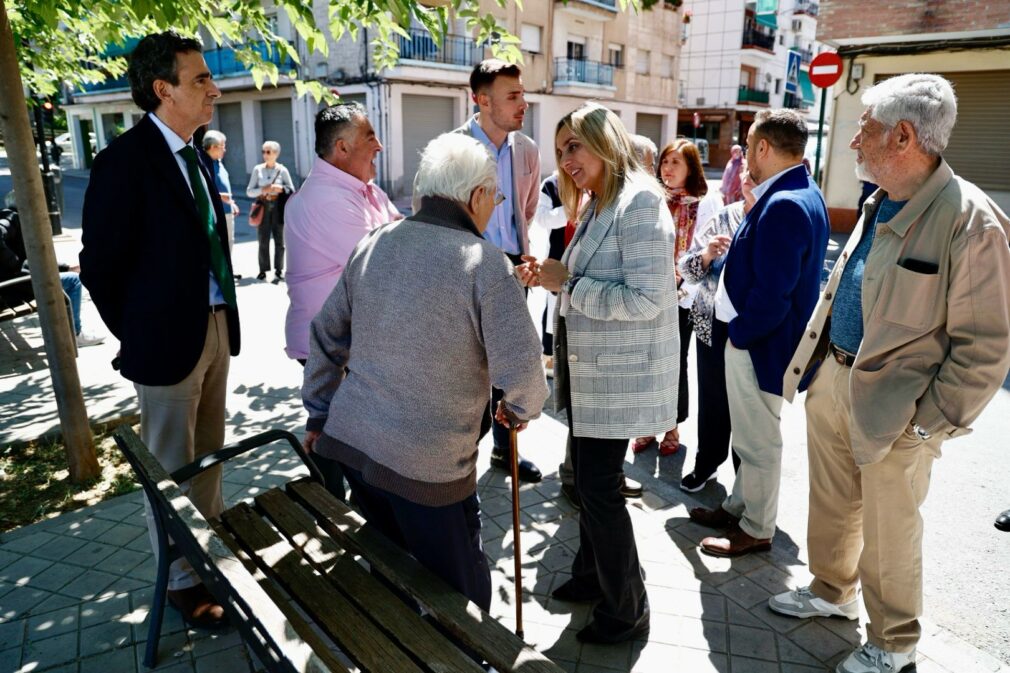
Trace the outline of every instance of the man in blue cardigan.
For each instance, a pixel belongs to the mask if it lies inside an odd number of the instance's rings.
[[[754,191],[757,202],[738,230],[729,251],[716,298],[716,317],[729,324],[729,342],[725,350],[727,387],[733,432],[732,447],[741,460],[732,492],[717,510],[697,508],[690,512],[691,519],[706,526],[728,529],[724,536],[704,538],[700,550],[714,556],[734,556],[770,549],[776,523],[782,447],[780,424],[784,374],[817,301],[829,230],[828,216],[823,197],[802,163],[807,136],[805,118],[791,109],[760,111],[747,135],[747,165],[758,187]]]

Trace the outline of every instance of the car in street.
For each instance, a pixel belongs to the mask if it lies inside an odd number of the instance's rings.
[[[56,144],[60,147],[62,153],[67,155],[72,154],[73,148],[71,134],[68,132],[56,136],[55,139]],[[96,136],[94,132],[89,132],[90,147],[93,155],[96,151]]]

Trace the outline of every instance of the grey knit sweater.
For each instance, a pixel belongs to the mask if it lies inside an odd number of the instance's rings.
[[[523,292],[505,255],[482,237],[463,209],[450,200],[433,197],[424,199],[416,216],[376,229],[358,244],[335,288],[312,323],[302,394],[309,415],[308,430],[323,430],[315,450],[362,472],[365,481],[419,504],[441,506],[459,502],[476,491],[477,442],[492,384],[503,391],[506,405],[521,419],[537,418],[548,395],[541,360],[541,345],[526,307]]]

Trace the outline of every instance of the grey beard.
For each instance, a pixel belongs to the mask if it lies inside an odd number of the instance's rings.
[[[864,163],[857,163],[855,167],[855,174],[857,179],[876,184],[876,180],[873,175],[870,174]]]

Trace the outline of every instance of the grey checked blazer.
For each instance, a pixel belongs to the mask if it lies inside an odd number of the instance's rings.
[[[650,176],[641,175],[630,179],[616,200],[590,223],[591,203],[561,261],[567,265],[575,247],[580,244],[571,275],[579,277],[564,321],[567,335],[564,345],[555,340],[555,390],[571,389],[572,427],[575,436],[618,439],[661,434],[676,426],[680,350],[678,324],[678,302],[673,261],[675,235],[671,216],[658,187]],[[564,408],[563,394],[555,396],[559,410]],[[567,379],[559,361],[567,356]],[[555,313],[556,335],[560,314],[560,300]]]

